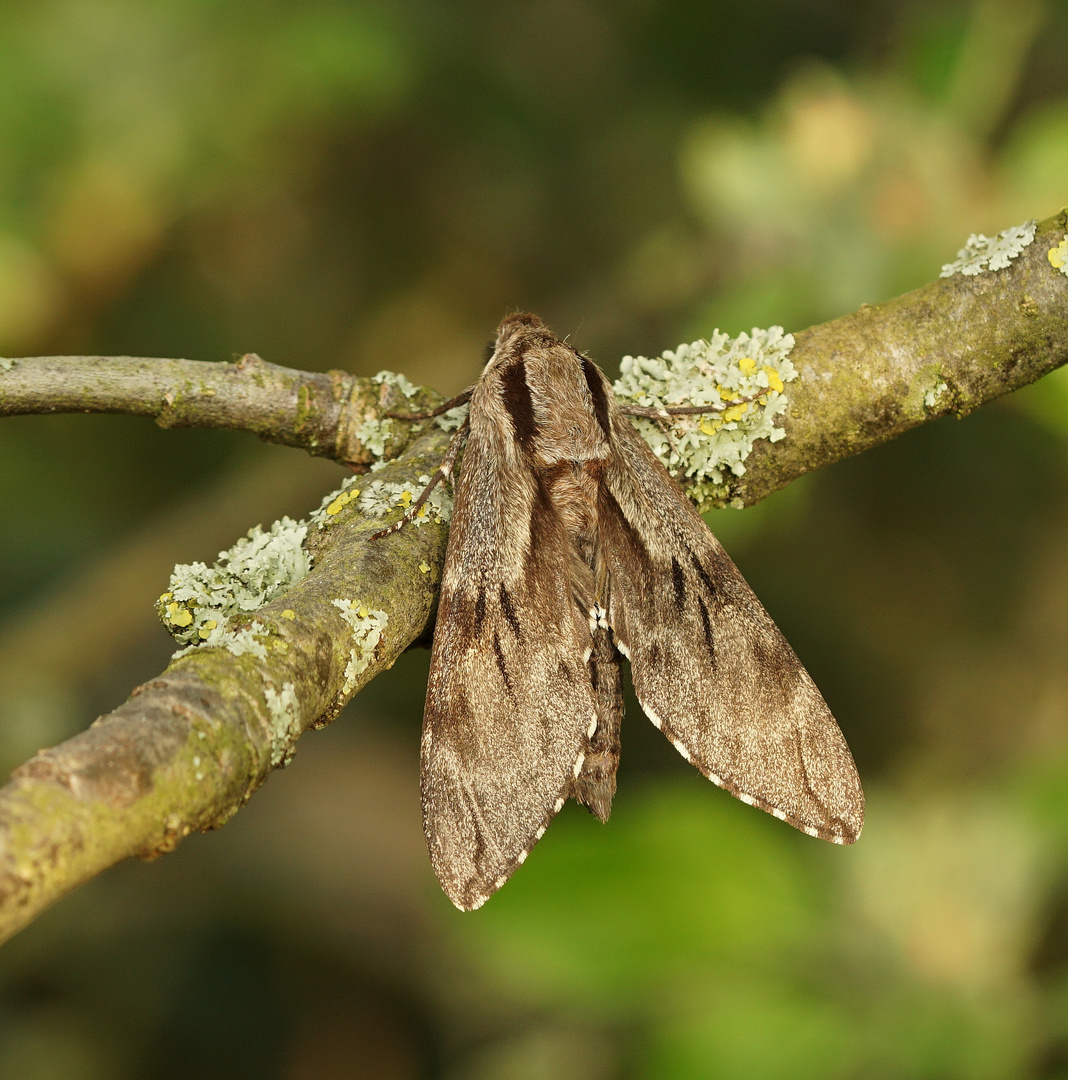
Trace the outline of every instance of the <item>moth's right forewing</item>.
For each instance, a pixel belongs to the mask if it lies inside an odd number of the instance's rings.
[[[644,710],[689,761],[734,795],[816,836],[844,844],[854,841],[863,822],[863,793],[848,746],[818,689],[720,544],[626,417],[613,408],[613,434],[618,450],[604,476],[599,514],[601,544],[612,582],[610,619],[618,644],[630,656],[635,690]]]
[[[497,382],[490,373],[475,390],[470,409],[471,430],[458,483],[433,648],[422,742],[422,786],[424,825],[432,863],[445,892],[460,909],[476,908],[503,884],[536,843],[570,791],[582,759],[596,704],[584,658],[590,630],[578,617],[566,568],[571,557],[562,525],[514,443]]]

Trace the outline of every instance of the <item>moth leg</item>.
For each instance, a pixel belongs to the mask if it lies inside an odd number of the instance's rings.
[[[620,729],[623,712],[623,701],[619,657],[612,639],[612,632],[598,604],[591,615],[591,623],[596,619],[597,625],[592,628],[592,647],[587,663],[596,701],[596,715],[588,734],[588,744],[581,769],[573,784],[572,795],[604,823],[608,820],[616,787],[616,775],[620,758]]]
[[[444,480],[450,478],[460,449],[468,434],[469,423],[466,417],[451,439],[441,464],[427,485],[399,521],[390,526],[371,535],[370,540],[376,540],[399,530],[414,518],[425,503],[436,486]]]
[[[433,410],[417,413],[407,413],[388,412],[384,414],[388,418],[411,422],[435,418],[468,402],[472,395],[474,387],[469,387],[458,395]]]
[[[661,416],[657,416],[650,419],[661,429],[668,443],[670,454],[680,461],[680,467],[677,471],[673,471],[667,465],[672,476],[680,485],[684,484],[686,478],[683,463],[683,456],[675,440],[671,424],[668,418]]]
[[[662,421],[674,416],[697,415],[720,412],[732,407],[754,401],[770,392],[769,388],[763,388],[752,394],[717,403],[691,406],[668,406],[660,408],[641,406],[634,404],[621,404],[620,409],[624,414]]]

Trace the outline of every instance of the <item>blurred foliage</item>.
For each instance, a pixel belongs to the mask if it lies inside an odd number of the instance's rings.
[[[1060,375],[960,423],[944,421],[796,484],[754,509],[710,519],[824,691],[854,748],[869,797],[868,830],[853,850],[822,846],[710,788],[630,706],[617,808],[607,829],[569,805],[518,876],[478,915],[459,916],[435,888],[419,829],[417,750],[426,653],[407,654],[218,834],[191,840],[155,865],[124,864],[72,895],[0,951],[0,1075],[4,1080],[444,1078],[448,1080],[681,1080],[691,1078],[1042,1078],[1068,1075],[1068,378]],[[225,359],[248,350],[300,368],[396,369],[449,393],[470,382],[497,319],[514,306],[535,310],[609,367],[623,352],[652,354],[698,335],[780,323],[794,330],[930,281],[968,236],[1054,213],[1068,199],[1068,9],[1058,0],[720,0],[322,0],[297,6],[270,0],[39,0],[0,8],[0,353],[95,352]],[[164,665],[170,647],[151,610],[173,562],[210,557],[255,523],[315,506],[337,470],[225,433],[168,431],[119,417],[26,417],[0,423],[0,716],[0,757],[6,766],[83,726]]]

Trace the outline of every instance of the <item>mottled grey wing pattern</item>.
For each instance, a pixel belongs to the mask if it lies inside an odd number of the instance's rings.
[[[767,811],[811,835],[839,843],[852,843],[861,833],[864,801],[859,779],[847,744],[816,686],[729,557],[636,430],[613,403],[610,419],[617,451],[605,468],[598,510],[601,549],[610,574],[609,621],[620,649],[630,658],[635,691],[645,712],[684,756],[712,780],[743,801]]]
[[[458,486],[435,635],[423,729],[422,776],[424,826],[433,867],[451,901],[464,911],[479,907],[522,863],[572,789],[596,714],[596,701],[584,656],[591,643],[590,630],[574,604],[567,569],[571,556],[563,526],[535,476],[522,461],[507,424],[494,430],[484,419],[488,406],[477,398],[495,391],[484,379],[471,405],[471,430]]]

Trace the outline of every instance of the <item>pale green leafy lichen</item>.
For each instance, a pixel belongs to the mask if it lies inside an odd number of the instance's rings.
[[[339,610],[341,617],[351,629],[353,642],[346,667],[341,697],[346,700],[355,688],[359,675],[368,668],[374,657],[374,651],[388,622],[388,613],[377,609],[371,609],[347,599],[335,599],[330,602]]]
[[[979,233],[970,235],[964,247],[960,249],[954,262],[943,265],[940,276],[945,279],[958,273],[965,276],[975,276],[984,271],[995,271],[1006,268],[1034,239],[1037,221],[1032,220],[1007,229],[992,238]]]
[[[189,654],[201,647],[208,648],[224,648],[236,656],[251,654],[262,660],[267,658],[267,650],[261,639],[268,635],[268,629],[261,624],[254,623],[248,628],[231,629],[225,624],[217,624],[209,631],[198,635],[199,640],[175,652],[171,658],[177,659]]]
[[[424,474],[418,477],[416,482],[397,483],[378,480],[370,481],[360,497],[358,505],[361,511],[379,519],[395,509],[406,511],[415,499],[419,497],[430,481],[430,477]],[[451,517],[453,505],[453,497],[440,483],[433,491],[424,505],[412,520],[414,525],[421,525],[429,521],[437,523],[447,522]]]
[[[744,475],[746,460],[756,439],[780,440],[785,433],[773,421],[786,410],[785,384],[798,377],[788,356],[795,339],[776,325],[733,338],[716,329],[710,340],[685,344],[654,359],[626,356],[621,363],[621,375],[613,388],[621,403],[657,408],[708,404],[714,408],[706,415],[672,417],[669,422],[670,435],[652,419],[632,418],[637,428],[658,456],[675,472],[684,475],[687,492],[705,512],[729,498],[728,474]],[[721,408],[724,403],[758,395],[754,400]]]
[[[277,691],[271,686],[264,687],[264,695],[269,717],[271,740],[271,764],[274,768],[287,763],[292,753],[294,740],[301,734],[302,728],[299,706],[294,684],[288,681],[283,683],[281,691]]]
[[[384,370],[371,377],[371,381],[376,383],[395,386],[406,398],[410,399],[418,393],[419,388],[401,373],[396,373]]]
[[[446,432],[455,431],[461,425],[468,415],[469,405],[465,404],[449,410],[435,419],[439,428]]]
[[[354,430],[354,437],[379,459],[384,455],[386,447],[392,436],[393,421],[387,418],[380,419],[368,418]]]
[[[203,644],[211,646],[213,635],[219,635],[216,643],[224,647],[235,656],[251,654],[260,659],[266,659],[266,648],[259,639],[268,635],[268,629],[260,624],[253,624],[251,627],[234,630],[228,630],[220,627],[213,631]]]
[[[0,357],[0,370],[8,371],[14,368],[18,362],[18,360],[13,358]]]
[[[943,381],[939,381],[934,387],[926,392],[924,396],[924,405],[928,408],[934,408],[941,396],[948,388],[947,383]]]
[[[286,591],[306,576],[311,566],[311,558],[303,546],[308,524],[284,517],[265,531],[258,525],[228,550],[219,553],[218,559],[212,567],[200,562],[177,565],[171,576],[169,590],[160,597],[156,607],[161,620],[175,639],[186,645],[224,646],[239,655],[244,651],[266,656],[263,646],[247,631],[231,631],[230,623],[244,620],[247,616]]]

